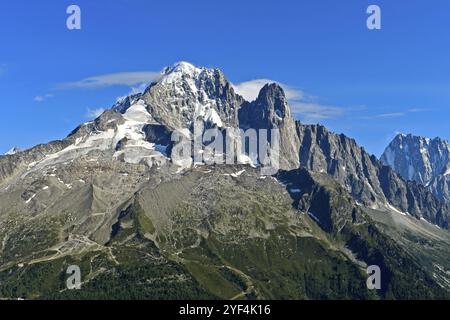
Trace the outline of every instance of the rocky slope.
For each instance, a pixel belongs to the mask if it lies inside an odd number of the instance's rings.
[[[450,207],[432,195],[430,191],[419,184],[405,180],[389,167],[385,166],[374,156],[370,155],[357,145],[355,141],[343,135],[339,135],[329,132],[325,127],[318,125],[303,125],[297,122],[297,128],[300,139],[300,162],[302,166],[312,171],[327,173],[348,190],[356,200],[371,208],[378,208],[387,207],[399,213],[412,215],[418,219],[423,218],[444,228],[449,228]]]
[[[138,179],[142,172],[133,173],[130,165],[114,170],[126,172],[135,179],[136,193],[128,193],[129,199],[115,199],[125,194],[111,187],[118,184],[122,190],[129,188],[124,179],[100,183],[108,190],[91,189],[80,185],[73,186],[69,196],[62,197],[45,212],[26,215],[21,220],[10,216],[8,220],[0,263],[0,291],[3,297],[78,298],[221,298],[225,299],[248,298],[308,299],[447,298],[445,258],[429,257],[431,266],[425,271],[414,255],[381,232],[369,215],[331,178],[324,174],[311,173],[304,169],[282,172],[276,177],[261,178],[259,170],[246,166],[222,166],[194,168],[181,175],[169,174],[162,169],[149,172],[147,178]],[[69,291],[61,280],[68,265],[79,265],[83,273],[83,285],[81,290]],[[378,264],[382,271],[382,291],[369,291],[365,286],[365,267],[372,264]],[[96,171],[96,184],[112,175],[105,165],[104,172]],[[430,237],[416,234],[417,241],[431,241]],[[449,244],[445,239],[432,241],[435,246]],[[110,211],[102,205],[116,209]]]
[[[338,182],[352,195],[354,199],[371,208],[387,208],[401,214],[406,214],[425,219],[444,228],[449,228],[450,218],[450,206],[444,203],[437,198],[427,189],[418,184],[407,181],[372,155],[370,155],[353,140],[342,134],[340,135],[331,132],[321,125],[305,125],[292,119],[282,88],[275,84],[264,86],[256,102],[244,104],[239,113],[240,127],[263,128],[269,129],[280,128],[280,158],[284,160],[280,165],[281,169],[292,169],[300,166],[314,172],[325,173],[331,176]],[[269,99],[265,96],[270,90],[275,98]],[[251,111],[263,109],[261,115]],[[266,106],[267,110],[260,106]]]

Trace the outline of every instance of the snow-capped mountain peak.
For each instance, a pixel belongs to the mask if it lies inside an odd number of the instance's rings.
[[[380,160],[386,165],[390,166],[405,179],[415,181],[427,187],[440,199],[446,202],[450,202],[450,143],[440,138],[433,139],[411,135],[411,134],[406,135],[398,134],[385,150]]]
[[[140,98],[147,104],[148,110],[158,122],[172,129],[191,128],[194,121],[200,118],[209,126],[226,127],[237,126],[237,111],[243,100],[240,96],[236,95],[230,83],[225,78],[222,72],[217,69],[211,69],[203,67],[197,67],[190,63],[186,62],[179,62],[164,69],[160,78],[149,86],[145,91]]]
[[[163,69],[159,78],[149,85],[143,93],[134,94],[120,99],[112,108],[121,113],[125,113],[128,108],[140,99],[144,101],[149,112],[157,122],[171,129],[190,129],[194,121],[200,118],[210,127],[228,127],[237,126],[237,110],[244,101],[239,95],[235,94],[231,84],[225,78],[222,72],[218,69],[211,69],[204,67],[197,67],[190,63],[182,61]]]
[[[192,64],[188,62],[182,61],[176,63],[171,66],[165,68],[162,73],[162,78],[166,80],[174,78],[179,75],[185,74],[194,77],[199,74],[203,71],[208,69],[203,67],[201,68],[197,67]]]
[[[201,90],[201,84],[200,82],[205,80],[208,78],[213,78],[216,73],[222,73],[217,69],[211,69],[204,67],[197,67],[188,62],[183,61],[175,63],[171,66],[165,68],[161,73],[161,77],[154,82],[159,83],[166,85],[171,84],[175,84],[179,82],[187,82],[193,91]]]
[[[380,160],[386,165],[389,165],[405,178],[409,180],[413,180],[425,185],[431,181],[435,176],[440,175],[450,160],[450,143],[439,138],[432,139],[418,136],[398,134],[385,150]]]
[[[15,146],[5,153],[5,155],[13,155],[17,153],[22,151],[21,149]]]

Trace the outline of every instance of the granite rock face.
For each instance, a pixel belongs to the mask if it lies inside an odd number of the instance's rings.
[[[273,83],[271,84],[266,84],[261,90],[256,100],[252,102],[245,102],[239,111],[239,125],[244,130],[250,128],[257,130],[264,129],[269,130],[267,134],[271,135],[269,131],[273,129],[277,130],[279,137],[279,152],[280,168],[286,170],[297,168],[299,167],[299,140],[296,129],[296,124],[291,114],[285,94],[283,90],[278,84]]]
[[[342,134],[338,135],[328,131],[325,127],[318,125],[304,125],[297,123],[300,141],[300,166],[309,170],[330,175],[338,182],[358,201],[369,207],[375,208],[392,207],[403,213],[412,215],[417,218],[423,218],[444,228],[448,228],[449,224],[450,210],[449,206],[435,197],[430,191],[414,182],[408,182],[404,179],[391,168],[383,165],[375,156],[370,155],[353,140]]]
[[[450,204],[450,195],[449,191],[450,181],[450,143],[438,137],[431,139],[417,136],[398,134],[388,146],[381,157],[381,161],[386,165],[391,167],[404,178],[408,180],[415,181],[425,186],[439,199]]]
[[[439,138],[431,139],[417,136],[398,134],[388,146],[381,157],[381,161],[386,165],[390,166],[403,177],[406,179],[416,181],[424,185],[428,184],[433,178],[444,173],[446,168],[450,162],[450,143]]]

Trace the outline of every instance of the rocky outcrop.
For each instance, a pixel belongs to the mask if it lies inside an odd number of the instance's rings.
[[[258,130],[263,129],[269,130],[274,129],[278,130],[279,140],[279,160],[281,169],[287,170],[299,167],[299,160],[298,151],[300,144],[297,134],[295,121],[292,117],[284,91],[278,84],[273,83],[271,84],[266,84],[261,90],[256,100],[252,102],[248,102],[244,103],[239,111],[239,122],[240,126],[243,130],[250,128]]]
[[[286,187],[291,196],[294,200],[294,206],[299,210],[309,215],[327,232],[338,233],[347,225],[358,224],[368,221],[368,217],[361,208],[356,204],[354,200],[340,184],[326,174],[312,172],[300,167],[300,169],[280,172],[277,177]]]

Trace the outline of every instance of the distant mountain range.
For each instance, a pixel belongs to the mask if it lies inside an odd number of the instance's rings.
[[[235,299],[245,298],[290,299],[418,299],[450,298],[450,205],[448,199],[448,163],[449,145],[445,141],[399,136],[388,147],[380,160],[364,151],[353,139],[331,132],[321,125],[305,125],[293,119],[283,88],[275,83],[265,84],[255,101],[247,101],[236,92],[220,70],[196,67],[185,61],[163,69],[160,77],[143,92],[123,98],[93,121],[82,124],[65,138],[25,150],[15,150],[0,158],[0,298],[52,298]],[[250,154],[240,157],[235,164],[201,164],[192,159],[176,160],[174,154],[179,145],[172,139],[175,132],[194,140],[198,123],[205,129],[216,129],[222,135],[249,129],[277,132],[279,147],[275,155],[279,160],[279,171],[271,176],[261,175],[260,168],[267,165],[262,159],[255,161]],[[82,289],[68,290],[65,283],[67,266],[79,265],[82,273]],[[382,286],[380,290],[369,290],[366,285],[368,265],[380,266]],[[274,144],[275,134],[270,132],[269,143]],[[231,142],[238,144],[240,140],[232,135]],[[266,147],[260,143],[257,152]]]
[[[385,164],[390,166],[405,179],[415,181],[425,186],[439,199],[450,204],[450,143],[439,138],[431,139],[417,136],[398,134],[386,149],[381,157],[381,161]]]

